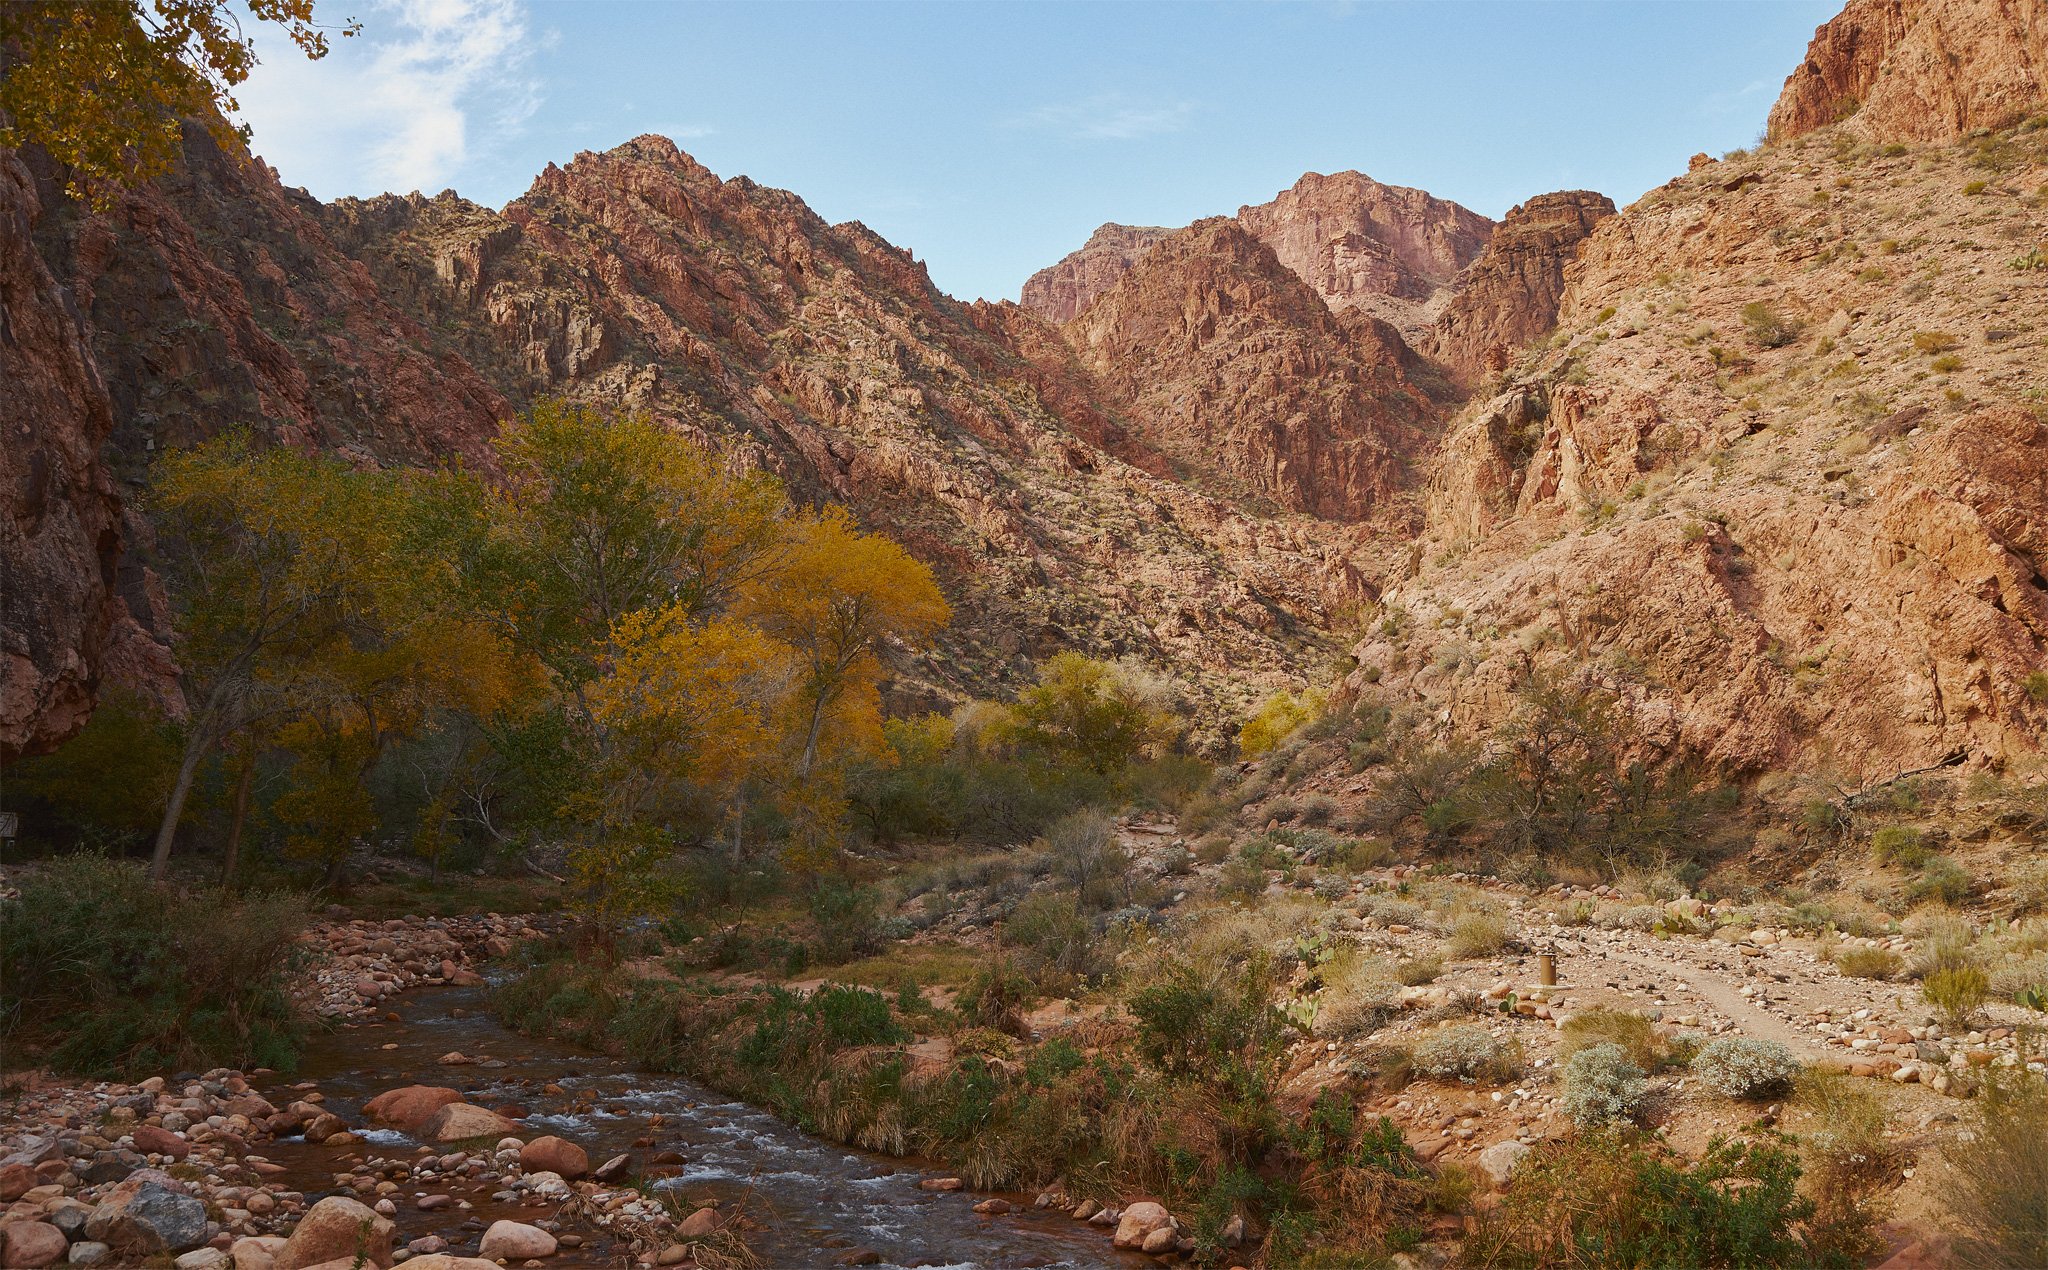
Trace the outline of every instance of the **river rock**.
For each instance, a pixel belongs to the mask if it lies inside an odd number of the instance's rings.
[[[528,1172],[549,1171],[570,1179],[580,1177],[589,1171],[588,1156],[583,1148],[557,1136],[549,1135],[534,1139],[519,1150],[520,1166]]]
[[[1140,1249],[1148,1236],[1159,1230],[1170,1228],[1171,1217],[1163,1206],[1153,1201],[1138,1201],[1125,1208],[1118,1222],[1113,1239],[1113,1246],[1119,1249]]]
[[[98,1265],[109,1261],[113,1255],[110,1246],[102,1242],[92,1241],[81,1241],[71,1244],[66,1264],[86,1266]]]
[[[503,1259],[509,1261],[552,1256],[557,1248],[557,1240],[553,1235],[534,1226],[508,1220],[500,1220],[493,1223],[485,1233],[479,1245],[479,1253],[486,1260]]]
[[[601,1182],[610,1182],[615,1181],[627,1175],[631,1168],[631,1155],[622,1153],[608,1160],[596,1169],[592,1175],[595,1180]]]
[[[130,1136],[137,1151],[168,1156],[172,1159],[182,1161],[190,1154],[191,1144],[177,1134],[159,1126],[144,1124],[136,1126]]]
[[[37,1184],[37,1178],[31,1166],[25,1163],[15,1162],[0,1166],[0,1203],[12,1203]]]
[[[696,1210],[680,1222],[675,1231],[675,1237],[680,1240],[702,1239],[719,1229],[721,1222],[718,1210],[707,1207]]]
[[[9,1270],[35,1270],[54,1265],[63,1260],[68,1250],[69,1242],[62,1231],[52,1224],[40,1221],[18,1221],[0,1228],[0,1265]]]
[[[436,1253],[415,1257],[405,1263],[407,1270],[502,1270],[495,1262],[483,1259]]]
[[[300,1221],[283,1248],[276,1253],[272,1270],[302,1270],[341,1258],[354,1259],[359,1252],[370,1267],[389,1268],[393,1261],[392,1243],[396,1228],[392,1222],[358,1201],[341,1196],[328,1196],[315,1204]]]
[[[412,1085],[389,1090],[368,1101],[363,1107],[364,1115],[371,1120],[409,1131],[427,1123],[442,1106],[464,1102],[463,1095],[453,1088],[420,1085]]]
[[[500,1138],[518,1129],[516,1122],[488,1109],[463,1102],[456,1102],[442,1106],[421,1126],[420,1133],[435,1142],[451,1142],[477,1138]]]
[[[1139,1246],[1140,1251],[1150,1254],[1162,1254],[1175,1248],[1178,1241],[1177,1232],[1169,1225],[1155,1230],[1146,1235]]]
[[[324,1143],[333,1136],[347,1131],[348,1126],[341,1117],[330,1112],[323,1111],[315,1115],[308,1121],[304,1131],[305,1141]]]
[[[167,1251],[175,1253],[192,1249],[207,1240],[207,1218],[203,1202],[184,1192],[180,1184],[158,1170],[146,1169],[134,1173],[109,1192],[87,1220],[84,1231],[89,1240],[108,1243],[116,1253],[139,1258]]]
[[[1531,1148],[1525,1144],[1515,1140],[1506,1140],[1493,1144],[1478,1154],[1477,1163],[1496,1186],[1505,1186],[1524,1157],[1529,1154]]]
[[[229,1250],[235,1270],[274,1270],[276,1255],[287,1245],[287,1240],[280,1236],[252,1236],[235,1240]]]
[[[229,1270],[233,1263],[229,1253],[219,1248],[205,1247],[184,1254],[175,1259],[174,1264],[175,1270]]]

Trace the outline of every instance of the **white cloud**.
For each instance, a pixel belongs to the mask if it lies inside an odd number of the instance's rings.
[[[1189,101],[1159,103],[1138,101],[1121,92],[1109,92],[1072,102],[1041,106],[1013,120],[1014,124],[1051,130],[1077,140],[1133,140],[1180,131],[1187,127],[1196,107]]]
[[[1700,116],[1717,117],[1753,111],[1756,100],[1774,91],[1774,85],[1766,81],[1755,80],[1736,88],[1720,90],[1709,94],[1699,105],[1697,112]]]
[[[307,62],[276,38],[258,45],[268,56],[238,93],[256,148],[292,184],[304,184],[322,196],[443,188],[466,161],[517,131],[539,106],[540,87],[526,65],[533,45],[522,0],[379,0],[362,18],[363,35],[332,41],[333,52],[320,62]]]

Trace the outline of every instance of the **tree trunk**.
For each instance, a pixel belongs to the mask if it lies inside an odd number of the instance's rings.
[[[178,776],[168,801],[155,843],[150,869],[151,882],[162,883],[165,879],[176,832],[198,768],[209,745],[208,729],[196,725],[188,737]]]
[[[231,822],[224,851],[221,879],[222,887],[230,887],[233,883],[239,860],[239,849],[251,796],[256,759],[252,746],[244,755],[235,791]]]

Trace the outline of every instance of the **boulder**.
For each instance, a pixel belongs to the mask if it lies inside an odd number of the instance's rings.
[[[233,1264],[230,1254],[222,1249],[211,1247],[204,1247],[184,1254],[176,1258],[174,1262],[175,1270],[230,1270]]]
[[[302,1270],[338,1259],[354,1260],[360,1253],[366,1264],[383,1270],[393,1264],[394,1223],[358,1201],[342,1196],[327,1196],[308,1210],[273,1261],[273,1270]]]
[[[597,1168],[592,1175],[595,1180],[601,1182],[613,1182],[626,1176],[631,1170],[631,1155],[623,1153],[613,1157]]]
[[[452,1088],[421,1085],[411,1085],[386,1091],[367,1102],[363,1109],[364,1115],[370,1120],[404,1130],[413,1130],[426,1123],[443,1106],[463,1102],[463,1094]]]
[[[25,1163],[14,1162],[0,1166],[0,1203],[10,1203],[19,1198],[39,1182],[31,1166]]]
[[[1532,1148],[1516,1140],[1505,1140],[1489,1146],[1477,1156],[1477,1163],[1496,1186],[1505,1186],[1524,1157],[1528,1155]]]
[[[237,1239],[230,1247],[229,1251],[235,1270],[274,1270],[276,1254],[285,1247],[287,1240],[279,1236],[254,1236]]]
[[[1141,1249],[1147,1237],[1159,1230],[1171,1228],[1171,1218],[1164,1206],[1152,1201],[1138,1201],[1124,1209],[1113,1238],[1114,1248],[1132,1250]]]
[[[1162,1254],[1173,1249],[1178,1241],[1177,1233],[1170,1225],[1155,1230],[1145,1236],[1140,1245],[1140,1250],[1149,1254]]]
[[[40,1221],[17,1221],[0,1228],[0,1265],[7,1270],[36,1270],[57,1264],[65,1258],[69,1243],[63,1232],[54,1225]]]
[[[555,1236],[534,1226],[508,1220],[498,1220],[487,1229],[479,1245],[479,1254],[487,1260],[517,1261],[554,1255],[557,1247]]]
[[[110,1261],[113,1255],[110,1246],[102,1242],[90,1241],[80,1241],[72,1244],[67,1259],[67,1264],[85,1266],[98,1265]]]
[[[454,1102],[440,1107],[420,1128],[419,1133],[434,1142],[452,1142],[478,1138],[501,1138],[518,1129],[516,1122],[488,1109],[463,1102]]]
[[[719,1229],[722,1224],[718,1210],[708,1207],[698,1209],[680,1222],[675,1231],[675,1237],[680,1240],[691,1240],[702,1239]]]
[[[83,1228],[88,1240],[107,1243],[116,1254],[139,1259],[163,1252],[179,1253],[197,1247],[207,1240],[207,1217],[203,1202],[185,1192],[181,1185],[160,1171],[145,1168],[132,1174],[113,1189],[94,1210]]]
[[[533,1140],[520,1149],[519,1157],[522,1168],[529,1172],[552,1171],[566,1179],[579,1178],[589,1171],[588,1155],[583,1148],[558,1136],[548,1135]]]
[[[323,1111],[313,1117],[308,1121],[304,1131],[305,1141],[325,1143],[331,1138],[348,1130],[348,1126],[341,1117],[330,1112]]]
[[[183,1137],[159,1126],[144,1124],[136,1127],[130,1136],[136,1150],[143,1152],[168,1156],[173,1159],[183,1161],[189,1154],[192,1146]]]

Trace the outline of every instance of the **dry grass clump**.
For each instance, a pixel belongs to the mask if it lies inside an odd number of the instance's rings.
[[[1499,916],[1483,912],[1468,912],[1454,919],[1446,948],[1447,955],[1454,960],[1468,960],[1496,956],[1505,948],[1509,937],[1508,924]]]
[[[1640,1015],[1624,1011],[1596,1009],[1576,1015],[1566,1021],[1561,1030],[1560,1057],[1565,1059],[1601,1044],[1612,1043],[1621,1047],[1632,1061],[1647,1071],[1655,1071],[1667,1061],[1669,1050],[1666,1040],[1649,1020]]]
[[[1341,954],[1323,966],[1324,985],[1314,1022],[1314,1032],[1321,1037],[1340,1040],[1354,1040],[1371,1034],[1400,1012],[1399,993],[1402,985],[1391,965],[1384,959]]]
[[[1882,981],[1895,979],[1904,970],[1904,959],[1894,951],[1880,947],[1862,945],[1837,949],[1831,958],[1841,974],[1852,977]]]
[[[1476,1024],[1453,1024],[1438,1028],[1417,1042],[1412,1051],[1414,1066],[1418,1073],[1446,1079],[1474,1079],[1511,1080],[1522,1070],[1520,1048],[1513,1040],[1496,1037],[1483,1026]]]
[[[1953,1173],[1943,1196],[1959,1231],[1953,1253],[1959,1265],[1985,1269],[2048,1265],[2048,1084],[2026,1077],[2008,1076],[1988,1082],[1976,1103],[1973,1116],[1944,1152]]]
[[[1911,1150],[1885,1136],[1888,1121],[1883,1102],[1863,1083],[1837,1073],[1814,1070],[1800,1074],[1793,1099],[1803,1134],[1806,1191],[1816,1207],[1807,1224],[1809,1245],[1828,1254],[1828,1264],[1864,1264],[1885,1247],[1876,1229],[1889,1214],[1889,1196],[1913,1158]]]

